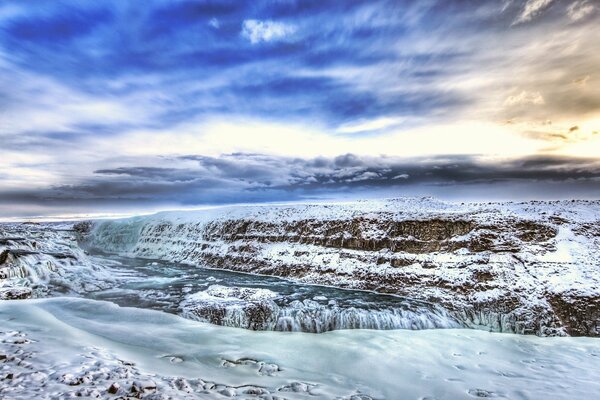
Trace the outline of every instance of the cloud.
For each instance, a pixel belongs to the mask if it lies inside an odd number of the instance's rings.
[[[422,158],[368,157],[348,154],[332,157],[302,158],[273,156],[261,154],[235,153],[218,156],[190,155],[177,158],[160,158],[145,161],[155,166],[138,166],[135,159],[129,160],[133,165],[98,170],[91,176],[67,185],[6,191],[0,194],[0,204],[30,204],[37,210],[43,208],[58,209],[71,205],[79,209],[95,210],[102,209],[122,210],[135,205],[140,209],[206,205],[211,204],[354,197],[359,198],[376,194],[388,196],[409,195],[436,195],[445,198],[461,198],[461,192],[468,189],[470,198],[489,199],[489,192],[511,197],[510,189],[526,183],[525,188],[520,188],[519,196],[539,196],[538,189],[551,190],[543,196],[597,196],[600,177],[600,161],[595,158],[577,158],[550,156],[526,157],[493,161],[471,156],[442,156]],[[577,192],[563,191],[575,183]]]
[[[400,174],[393,177],[391,178],[395,180],[396,179],[407,179],[411,176],[410,175],[403,173],[405,174]]]
[[[404,188],[423,178],[410,165],[365,164],[365,158],[433,157],[450,154],[500,160],[545,154],[598,157],[600,147],[600,101],[598,36],[600,27],[592,17],[597,7],[593,1],[412,1],[398,0],[306,1],[235,1],[157,0],[139,8],[122,1],[84,2],[73,0],[27,2],[7,0],[0,5],[0,171],[0,195],[27,189],[65,202],[72,192],[89,197],[73,201],[91,208],[94,195],[103,204],[135,204],[134,193],[117,194],[134,187],[149,205],[179,202],[171,193],[183,193],[182,201],[224,201],[311,196],[336,186],[355,188],[393,181]],[[273,174],[268,169],[289,171],[293,157],[299,157],[296,173]],[[202,162],[176,158],[189,153],[210,157]],[[234,154],[265,153],[269,156],[218,156]],[[215,185],[213,191],[201,185],[209,182]]]
[[[519,94],[508,97],[504,103],[506,106],[525,105],[531,104],[534,105],[541,105],[545,104],[544,98],[539,92],[535,92],[521,91]]]
[[[263,21],[250,19],[243,22],[242,31],[242,36],[248,39],[253,45],[262,42],[267,42],[280,40],[285,38],[294,33],[297,29],[293,26],[279,22],[271,21]]]
[[[569,18],[573,21],[578,21],[593,13],[595,9],[594,5],[587,0],[579,0],[573,2],[567,9],[567,14]]]
[[[216,18],[212,18],[211,20],[210,18],[209,25],[212,27],[216,29],[219,29],[220,27],[220,23],[218,19]]]
[[[513,23],[516,24],[527,22],[531,20],[542,12],[546,8],[551,4],[553,0],[528,0],[525,5],[521,13],[518,17]]]
[[[384,117],[371,120],[360,121],[342,125],[337,130],[338,133],[351,133],[349,134],[364,132],[377,131],[392,127],[397,126],[403,122],[405,118],[388,118]]]

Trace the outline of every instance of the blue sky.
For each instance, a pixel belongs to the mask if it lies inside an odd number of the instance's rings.
[[[381,196],[432,195],[448,198],[598,197],[600,138],[600,5],[595,0],[455,1],[316,1],[312,0],[230,1],[79,1],[19,0],[0,3],[0,217],[87,212],[130,212],[208,204]]]

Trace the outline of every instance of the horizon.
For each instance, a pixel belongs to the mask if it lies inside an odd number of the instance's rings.
[[[534,204],[577,203],[600,203],[600,198],[578,199],[567,198],[561,199],[551,199],[475,200],[446,200],[433,196],[404,196],[399,197],[354,198],[350,199],[335,198],[329,199],[297,200],[250,203],[231,203],[195,206],[179,208],[164,208],[153,210],[147,210],[143,212],[115,213],[59,214],[30,216],[26,217],[18,216],[0,219],[0,223],[64,223],[84,221],[116,220],[150,216],[165,213],[189,213],[223,209],[228,208],[259,207],[285,207],[321,205],[343,205],[370,202],[380,202],[404,200],[427,200],[458,206],[466,205],[521,204],[527,203]]]
[[[0,4],[0,221],[82,215],[137,215],[169,210],[240,204],[266,204],[430,196],[447,201],[600,200],[600,12],[598,3],[590,0],[513,0],[470,3],[457,0],[420,2],[393,0],[334,2],[284,0],[251,2],[186,0],[137,3],[113,0],[100,3],[43,0],[36,3],[12,0]]]

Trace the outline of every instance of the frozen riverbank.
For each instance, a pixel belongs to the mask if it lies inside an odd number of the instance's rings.
[[[593,338],[543,338],[490,333],[472,330],[379,331],[367,330],[347,330],[315,335],[301,333],[261,332],[221,327],[187,320],[163,312],[119,307],[111,303],[73,298],[50,299],[0,302],[1,340],[0,347],[1,397],[19,399],[49,399],[72,393],[111,398],[109,387],[116,389],[114,396],[130,393],[138,397],[167,398],[223,398],[223,394],[245,398],[310,398],[317,394],[327,398],[351,398],[360,394],[374,398],[399,399],[467,399],[481,397],[520,399],[555,399],[596,398],[600,393],[600,346]]]

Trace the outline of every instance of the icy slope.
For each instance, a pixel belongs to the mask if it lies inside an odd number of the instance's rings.
[[[162,213],[128,219],[95,222],[83,244],[100,250],[138,257],[156,258],[231,270],[287,277],[302,281],[400,294],[412,298],[441,304],[465,323],[497,330],[544,335],[600,335],[600,201],[574,201],[509,203],[450,203],[424,198],[356,202],[350,203],[222,207],[203,211]]]
[[[260,332],[222,327],[186,320],[166,313],[132,308],[121,308],[109,303],[72,298],[53,299],[0,302],[0,397],[8,399],[107,398],[184,399],[220,399],[232,397],[244,399],[312,399],[316,398],[350,400],[389,399],[460,399],[487,398],[568,400],[597,398],[600,391],[600,355],[596,338],[543,338],[498,334],[472,330],[379,331],[367,330],[345,330],[316,335],[298,333]]]

